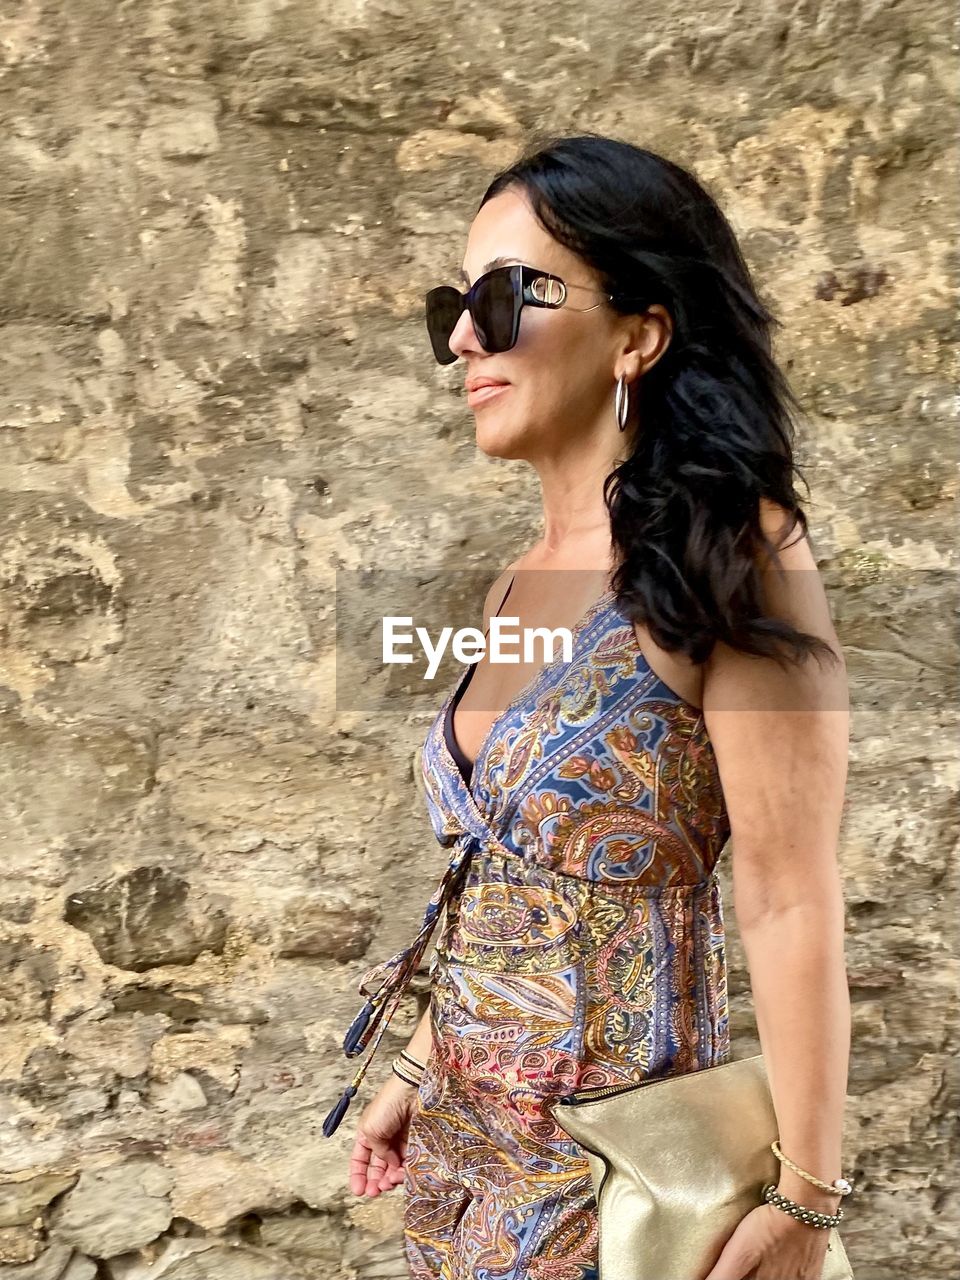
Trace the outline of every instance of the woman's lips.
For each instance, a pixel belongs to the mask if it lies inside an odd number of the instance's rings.
[[[495,397],[500,393],[506,390],[510,384],[504,383],[493,385],[486,385],[468,393],[467,400],[469,406],[474,407],[479,407]]]

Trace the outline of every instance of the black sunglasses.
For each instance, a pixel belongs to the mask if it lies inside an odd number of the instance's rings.
[[[514,346],[518,338],[522,308],[526,305],[555,309],[565,305],[568,287],[598,293],[602,291],[583,286],[568,285],[558,277],[523,264],[513,264],[494,269],[479,277],[465,293],[450,285],[434,287],[425,294],[426,324],[434,355],[440,364],[450,364],[459,357],[450,349],[449,341],[463,311],[469,311],[478,340],[485,351],[493,353],[506,351]],[[602,302],[590,307],[570,309],[588,312],[601,306]],[[612,295],[603,293],[604,300],[612,300]]]

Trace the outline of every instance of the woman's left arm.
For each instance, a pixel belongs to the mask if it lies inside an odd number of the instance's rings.
[[[747,960],[759,1033],[778,1124],[779,1149],[796,1164],[828,1184],[843,1173],[841,1146],[850,1050],[850,1004],[844,953],[844,906],[837,850],[846,783],[849,740],[849,697],[845,666],[811,548],[799,529],[786,533],[783,510],[764,502],[762,519],[766,535],[778,546],[783,573],[764,569],[766,611],[828,642],[838,658],[811,657],[785,665],[718,644],[705,666],[703,704],[705,721],[715,752],[731,829],[734,909]],[[705,1280],[820,1280],[829,1231],[799,1222],[772,1205],[761,1205],[744,1218]],[[842,1202],[839,1194],[821,1191],[781,1163],[777,1189],[799,1204],[832,1214]]]

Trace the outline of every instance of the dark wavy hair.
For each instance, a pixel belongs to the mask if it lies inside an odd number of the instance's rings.
[[[764,613],[758,552],[780,559],[761,526],[761,496],[780,505],[806,534],[807,521],[794,490],[794,474],[809,488],[793,458],[797,401],[772,355],[771,329],[780,323],[759,298],[731,226],[713,198],[688,171],[660,155],[619,139],[588,133],[535,141],[488,185],[480,206],[507,188],[522,188],[548,234],[593,266],[620,314],[639,314],[660,302],[673,318],[673,335],[664,354],[630,391],[639,400],[640,422],[629,456],[605,479],[604,494],[620,563],[612,584],[627,616],[646,625],[657,644],[703,663],[718,639],[737,649],[781,661],[784,649],[797,661],[812,653],[837,654],[823,640]]]

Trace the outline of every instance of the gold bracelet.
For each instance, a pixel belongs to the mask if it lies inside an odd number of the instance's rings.
[[[420,1062],[405,1050],[402,1050],[400,1054],[401,1058],[406,1060],[409,1065],[422,1073],[426,1069],[426,1064]]]
[[[785,1156],[779,1146],[779,1142],[776,1140],[771,1143],[771,1148],[779,1161],[784,1164],[813,1185],[825,1191],[843,1196],[852,1193],[854,1184],[850,1181],[842,1177],[835,1180],[832,1184],[828,1184],[802,1169]]]

